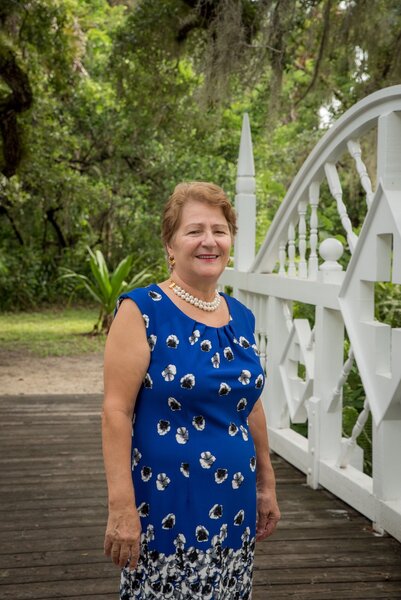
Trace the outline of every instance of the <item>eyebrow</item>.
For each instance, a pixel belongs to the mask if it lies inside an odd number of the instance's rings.
[[[202,223],[190,223],[185,226],[185,228],[199,227],[203,227],[205,225]],[[228,225],[225,223],[216,223],[211,226],[213,227],[224,227],[228,229],[229,229]]]

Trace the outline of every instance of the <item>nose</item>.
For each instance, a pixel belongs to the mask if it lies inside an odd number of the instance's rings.
[[[215,244],[215,238],[213,232],[210,230],[205,230],[204,233],[203,237],[202,242],[203,245],[208,247],[216,245]]]

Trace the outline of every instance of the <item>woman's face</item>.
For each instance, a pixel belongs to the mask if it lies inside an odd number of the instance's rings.
[[[202,279],[215,283],[227,265],[229,258],[232,239],[227,221],[220,207],[213,206],[194,200],[189,200],[183,207],[179,226],[171,242],[167,247],[169,254],[174,256],[175,262],[174,270],[182,279],[190,284],[195,285]]]

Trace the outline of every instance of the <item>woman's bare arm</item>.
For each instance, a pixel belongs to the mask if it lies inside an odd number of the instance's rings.
[[[121,567],[125,565],[131,556],[131,566],[135,566],[139,553],[140,529],[140,520],[136,510],[134,489],[132,482],[131,457],[132,419],[137,395],[149,365],[150,355],[143,318],[136,304],[126,299],[121,305],[111,327],[106,343],[104,365],[104,400],[102,418],[103,452],[108,489],[109,516],[105,538],[105,553],[112,558],[113,562]]]
[[[259,399],[256,403],[248,418],[249,427],[254,441],[256,452],[257,496],[257,525],[256,540],[262,540],[272,534],[280,518],[280,513],[276,498],[275,481],[275,477],[270,458],[267,429],[265,415],[261,399]]]

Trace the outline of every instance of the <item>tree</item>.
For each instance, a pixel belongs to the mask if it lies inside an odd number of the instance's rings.
[[[162,245],[153,241],[158,238],[162,205],[178,180],[201,179],[216,181],[233,196],[236,164],[242,113],[250,112],[257,170],[259,239],[261,239],[297,169],[322,134],[321,107],[333,118],[367,93],[400,80],[400,9],[396,0],[248,0],[140,0],[133,1],[23,0],[5,3],[0,8],[0,113],[2,117],[0,208],[0,307],[23,306],[68,297],[69,289],[59,278],[60,266],[85,272],[86,247],[101,248],[112,269],[130,252],[142,260],[141,268],[151,268],[156,279],[166,274]],[[358,215],[358,202],[350,209]]]

